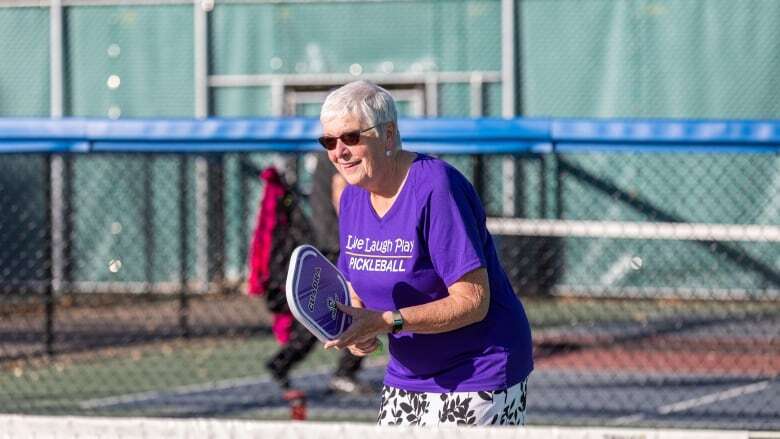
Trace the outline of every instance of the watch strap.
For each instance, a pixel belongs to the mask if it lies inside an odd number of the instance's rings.
[[[404,321],[403,317],[399,311],[393,311],[392,315],[393,319],[392,329],[390,333],[395,334],[402,330],[404,325]]]

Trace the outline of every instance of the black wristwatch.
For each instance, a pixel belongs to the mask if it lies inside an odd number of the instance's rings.
[[[404,325],[404,321],[403,317],[399,311],[393,311],[392,315],[393,319],[393,322],[391,332],[392,334],[396,334],[402,330]]]

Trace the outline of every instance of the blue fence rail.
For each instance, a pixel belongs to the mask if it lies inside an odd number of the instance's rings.
[[[720,152],[777,153],[780,149],[780,121],[703,120],[525,119],[403,119],[398,123],[406,149],[423,152],[455,154],[497,154],[530,152],[581,151],[592,149],[636,150],[668,152],[680,148],[690,148],[704,152]],[[318,120],[310,118],[260,119],[152,120],[113,120],[69,118],[65,119],[8,118],[0,120],[0,153],[173,152],[207,153],[212,152],[305,152],[321,149],[316,141],[321,131]]]

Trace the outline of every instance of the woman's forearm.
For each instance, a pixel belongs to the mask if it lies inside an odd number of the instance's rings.
[[[487,315],[490,301],[490,294],[489,283],[486,269],[480,268],[465,275],[448,289],[449,296],[429,303],[403,308],[399,310],[404,320],[403,332],[430,334],[446,332],[461,328],[480,321]],[[393,317],[389,311],[382,314],[383,319],[392,327]]]

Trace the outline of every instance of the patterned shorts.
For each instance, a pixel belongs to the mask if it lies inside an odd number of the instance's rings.
[[[382,399],[377,424],[382,425],[412,425],[421,426],[456,425],[525,425],[527,380],[524,381],[504,390],[492,391],[436,393],[406,391],[385,385],[382,390]]]

